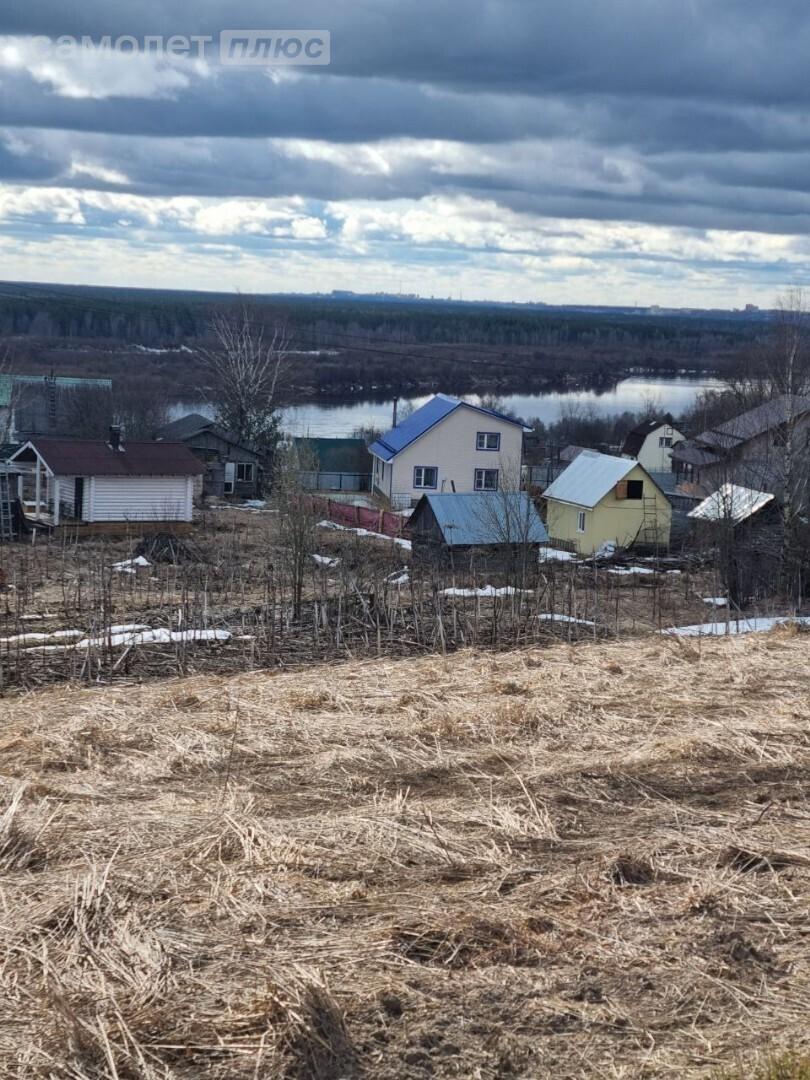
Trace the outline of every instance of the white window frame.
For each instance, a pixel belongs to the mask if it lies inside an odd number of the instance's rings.
[[[499,469],[487,469],[481,468],[474,471],[474,491],[497,491],[499,488]],[[494,486],[487,485],[486,478],[486,474],[494,474],[495,476],[495,482]]]
[[[415,466],[413,469],[413,485],[414,489],[425,490],[436,490],[438,486],[438,466]],[[425,483],[425,471],[432,470],[435,475],[435,479],[433,483]]]
[[[236,473],[236,467],[234,462],[226,462],[224,466],[224,484],[223,491],[225,495],[234,494]]]
[[[255,463],[251,462],[236,462],[236,483],[253,483],[255,479]],[[240,472],[244,473],[246,470],[248,475],[240,475]]]
[[[673,443],[672,437],[664,436],[659,438],[659,448],[671,448]]]
[[[476,432],[476,449],[479,451],[494,452],[498,452],[500,449],[501,436],[499,432],[483,431]],[[490,440],[494,440],[494,445],[487,445]]]
[[[586,533],[586,511],[578,511],[577,528],[577,533]]]

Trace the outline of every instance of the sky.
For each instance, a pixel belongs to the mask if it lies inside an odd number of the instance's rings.
[[[801,0],[564,0],[369,0],[281,3],[228,0],[5,0],[0,18],[0,278],[19,280],[253,292],[380,291],[472,299],[705,307],[771,306],[788,287],[810,285],[810,7]],[[311,35],[329,31],[328,64],[221,63],[218,36],[226,30],[282,30],[288,42],[303,28]]]

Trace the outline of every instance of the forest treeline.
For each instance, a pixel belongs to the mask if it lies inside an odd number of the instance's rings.
[[[562,311],[496,305],[384,302],[320,298],[252,298],[146,290],[19,286],[0,286],[0,333],[18,370],[54,369],[57,374],[111,375],[124,381],[137,378],[180,398],[201,386],[197,349],[211,342],[211,318],[238,305],[246,308],[255,327],[269,333],[283,324],[288,342],[287,389],[291,396],[411,393],[441,390],[455,392],[558,389],[574,385],[605,387],[634,372],[698,371],[726,374],[734,370],[742,350],[755,347],[768,334],[768,320],[709,313],[702,315],[636,315],[619,312]]]

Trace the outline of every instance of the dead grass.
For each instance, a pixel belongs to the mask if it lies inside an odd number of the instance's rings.
[[[4,702],[0,790],[0,1075],[21,1080],[265,1080],[270,1078],[583,1077],[730,1076],[795,1079],[807,1072],[771,1069],[768,1054],[808,1052],[810,843],[809,635],[778,632],[727,641],[636,641],[315,667],[294,674],[200,677],[88,690],[64,686]]]

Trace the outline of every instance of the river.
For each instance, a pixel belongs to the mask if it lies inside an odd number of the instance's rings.
[[[590,390],[498,395],[498,403],[506,410],[526,420],[538,418],[547,423],[557,421],[564,410],[592,407],[602,415],[615,415],[626,411],[641,412],[652,400],[657,411],[669,412],[676,416],[688,409],[702,390],[719,387],[721,383],[706,376],[659,378],[641,376],[623,379],[612,388],[604,391]],[[335,402],[321,400],[292,405],[283,410],[283,427],[289,434],[328,437],[345,437],[361,426],[385,430],[391,426],[393,402],[358,400]],[[187,402],[176,402],[171,409],[172,419],[190,412],[209,413],[207,407]],[[418,408],[433,396],[428,395],[400,399],[399,407],[412,406]],[[478,403],[480,399],[475,395],[466,395],[467,400]]]

